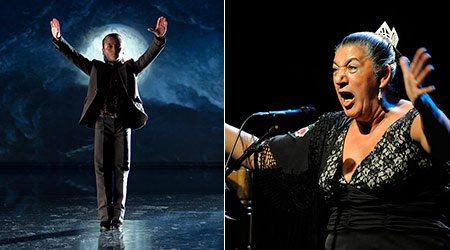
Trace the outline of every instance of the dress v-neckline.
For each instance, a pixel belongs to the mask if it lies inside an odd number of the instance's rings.
[[[398,119],[391,124],[389,126],[377,142],[373,148],[361,161],[356,167],[348,182],[345,178],[343,171],[343,154],[345,139],[347,135],[349,129],[354,119],[351,119],[349,123],[347,124],[345,129],[342,132],[341,136],[343,136],[342,140],[340,143],[339,154],[340,154],[338,158],[339,159],[339,163],[340,177],[345,183],[346,184],[350,184],[353,182],[354,176],[358,175],[358,170],[363,163],[372,156],[372,155],[378,148],[380,144],[384,139],[385,137],[395,124],[404,119],[413,109],[410,109],[403,115]]]

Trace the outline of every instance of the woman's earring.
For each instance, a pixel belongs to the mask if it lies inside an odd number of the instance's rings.
[[[382,92],[380,87],[378,94],[378,97],[377,98],[380,103],[382,100]]]

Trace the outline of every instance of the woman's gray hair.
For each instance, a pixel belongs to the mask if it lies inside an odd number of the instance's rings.
[[[399,91],[397,84],[397,77],[396,73],[399,62],[401,55],[398,51],[392,44],[392,43],[385,38],[372,32],[358,32],[349,35],[343,39],[341,43],[335,47],[335,52],[340,48],[346,46],[360,46],[366,48],[366,57],[372,61],[373,65],[373,71],[377,79],[384,74],[385,65],[389,65],[391,72],[391,76],[389,82],[388,81],[389,90],[394,93]]]

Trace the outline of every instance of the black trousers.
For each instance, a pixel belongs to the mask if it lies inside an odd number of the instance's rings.
[[[108,224],[112,221],[114,223],[123,223],[125,211],[125,205],[127,189],[127,181],[130,167],[131,155],[131,129],[123,127],[123,122],[119,119],[101,115],[97,120],[95,126],[94,155],[94,160],[96,180],[98,212],[101,224]]]

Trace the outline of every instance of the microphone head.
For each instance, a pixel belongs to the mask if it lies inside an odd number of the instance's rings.
[[[312,115],[316,113],[317,111],[318,110],[314,107],[307,106],[303,106],[301,107],[300,108],[301,112],[306,113],[304,114],[310,115],[310,114]]]

